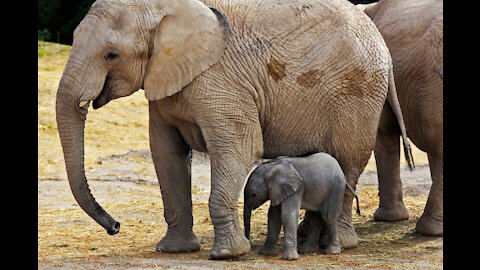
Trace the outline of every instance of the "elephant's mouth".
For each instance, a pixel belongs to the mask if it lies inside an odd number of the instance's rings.
[[[110,97],[111,89],[111,85],[109,82],[111,81],[108,75],[105,80],[104,84],[100,93],[93,101],[92,105],[93,109],[97,109],[100,108],[109,102],[109,101],[113,99]]]

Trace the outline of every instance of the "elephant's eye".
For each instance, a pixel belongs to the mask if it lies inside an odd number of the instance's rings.
[[[118,53],[114,52],[110,52],[105,56],[106,60],[112,60],[118,57]]]
[[[256,197],[256,194],[254,193],[253,192],[252,197]]]

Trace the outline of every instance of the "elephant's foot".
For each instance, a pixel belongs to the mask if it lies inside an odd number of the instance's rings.
[[[426,212],[424,212],[417,222],[416,227],[416,232],[432,236],[443,236],[443,217],[435,217],[431,215]]]
[[[200,250],[200,243],[197,238],[193,231],[185,232],[185,231],[173,233],[167,230],[167,235],[157,243],[156,250],[163,252],[172,253],[191,252]]]
[[[317,243],[310,243],[304,242],[298,249],[298,253],[302,254],[313,253],[317,252],[319,249],[319,244]]]
[[[339,239],[333,240],[328,236],[329,235],[324,234],[320,237],[320,242],[319,240],[320,245],[320,249],[324,250],[324,253],[327,254],[331,255],[334,254],[339,254],[341,251],[341,247]]]
[[[269,256],[274,256],[276,254],[275,247],[276,246],[264,246],[259,250],[259,254]]]
[[[340,254],[341,252],[341,248],[340,244],[336,243],[338,244],[333,244],[329,245],[325,248],[324,253],[329,255]]]
[[[402,202],[396,204],[396,206],[392,207],[388,207],[380,205],[380,207],[375,211],[374,215],[374,219],[378,221],[385,221],[392,222],[396,221],[407,220],[409,217],[409,212],[408,210]]]
[[[286,247],[284,250],[283,255],[282,253],[281,259],[286,260],[296,260],[300,257],[299,256],[295,247]]]
[[[250,245],[249,241],[245,237],[243,232],[239,230],[235,230],[233,235],[227,235],[219,233],[216,233],[214,243],[212,249],[209,256],[213,259],[224,259],[238,256],[250,252]]]
[[[354,227],[339,220],[338,225],[338,231],[339,241],[341,245],[344,249],[353,248],[357,246],[358,246],[358,236],[356,232],[354,231]]]

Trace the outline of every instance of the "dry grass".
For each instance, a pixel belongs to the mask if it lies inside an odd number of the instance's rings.
[[[199,260],[207,260],[213,241],[213,227],[210,220],[207,203],[193,202],[194,230],[202,244],[200,252],[181,254],[168,254],[155,252],[156,243],[165,235],[167,227],[163,217],[163,205],[160,198],[158,201],[148,202],[135,200],[119,203],[104,204],[105,211],[113,213],[122,225],[120,233],[112,237],[106,234],[104,230],[78,207],[58,210],[42,211],[38,217],[38,259],[40,263],[61,265],[68,261],[87,261],[92,264],[97,260],[106,260],[116,258],[127,258],[132,261],[155,259],[177,259],[186,261]],[[253,251],[234,260],[238,263],[256,264],[271,263],[278,265],[292,265],[344,267],[377,267],[395,269],[395,262],[401,258],[407,261],[419,256],[420,260],[438,262],[442,261],[441,247],[431,246],[439,238],[424,237],[413,232],[416,219],[421,215],[426,200],[425,196],[404,198],[411,215],[411,220],[393,223],[373,222],[373,213],[378,205],[377,188],[364,188],[359,194],[361,201],[362,216],[354,215],[354,225],[359,236],[359,247],[352,249],[344,250],[341,255],[336,256],[312,254],[302,255],[297,262],[286,262],[279,259],[282,249],[283,235],[277,243],[278,256],[271,257],[261,256],[254,252],[261,248],[266,236],[268,203],[256,210],[252,216],[252,233],[250,241]],[[239,202],[239,214],[243,213],[243,206]],[[152,186],[151,192],[158,192],[157,188]]]

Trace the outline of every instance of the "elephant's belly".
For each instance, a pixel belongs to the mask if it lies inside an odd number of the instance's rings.
[[[368,160],[375,143],[375,138],[378,125],[378,116],[372,114],[368,117],[360,114],[354,115],[353,113],[342,119],[343,115],[325,114],[306,120],[297,120],[294,125],[281,125],[279,120],[274,125],[268,126],[264,132],[264,158],[274,158],[281,156],[301,157],[320,152],[325,152],[330,154],[336,158],[344,160],[351,159],[355,163],[359,163],[358,159],[363,161],[365,155]]]
[[[322,121],[319,119],[310,119],[310,121],[302,121],[301,119],[297,119],[294,126],[287,124],[283,124],[277,117],[277,122],[268,125],[264,125],[263,135],[264,147],[264,158],[275,158],[279,156],[288,156],[292,157],[305,156],[319,152],[325,152],[328,148],[328,143],[325,139],[325,131],[320,128],[320,125],[317,125],[317,121]]]
[[[315,153],[322,152],[326,152],[326,148],[321,146],[324,145],[318,140],[309,139],[307,144],[306,140],[303,142],[283,144],[281,143],[264,143],[264,153],[263,157],[269,159],[278,158],[276,157],[280,156],[301,157],[310,155]]]
[[[314,203],[307,201],[302,201],[301,204],[300,208],[305,210],[319,212],[321,209],[321,204]]]
[[[182,122],[178,123],[177,127],[186,143],[192,148],[195,150],[202,152],[207,152],[206,142],[205,141],[202,133],[200,128],[195,124],[190,122]]]

